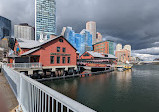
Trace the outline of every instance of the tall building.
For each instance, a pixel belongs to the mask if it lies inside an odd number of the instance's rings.
[[[39,40],[40,38],[40,34],[43,33],[47,34],[47,38],[49,39],[51,34],[55,34],[56,32],[56,4],[55,0],[35,0],[35,36],[36,34],[35,38],[36,36],[35,40]]]
[[[99,42],[93,45],[94,52],[102,53],[107,54],[109,54],[109,42],[107,41],[102,41],[104,42]]]
[[[92,50],[92,36],[89,31],[85,30],[85,29],[83,30],[79,33],[75,33],[75,31],[71,28],[73,27],[66,27],[65,32],[63,32],[65,38],[77,49],[80,54],[82,54],[86,51],[88,51]]]
[[[66,27],[63,27],[61,34],[63,37],[66,30]]]
[[[102,37],[101,33],[97,32],[96,37],[96,43],[101,42],[102,41]]]
[[[122,44],[117,44],[116,49],[116,50],[115,54],[118,59],[118,62],[124,62],[124,63],[128,61],[131,61],[131,46],[129,45],[125,45],[123,49],[122,48]]]
[[[131,45],[125,45],[123,49],[125,49],[129,51],[130,51],[130,57],[131,55]]]
[[[116,51],[115,55],[118,59],[117,58],[118,62],[124,62],[125,63],[130,61],[130,51],[127,50],[127,49],[123,49],[119,51]]]
[[[86,30],[90,32],[92,35],[92,44],[95,44],[96,42],[96,22],[92,21],[90,21],[86,23]]]
[[[0,62],[4,61],[3,60],[4,54],[4,48],[1,48],[0,46]]]
[[[109,45],[109,54],[115,55],[114,54],[114,42],[109,40],[108,39]]]
[[[35,38],[34,39],[35,35],[34,37],[35,33],[34,28],[33,27],[28,25],[29,24],[24,23],[26,24],[14,25],[14,37],[17,38],[23,38],[29,40],[34,40]]]
[[[109,40],[107,41],[105,41],[99,42],[93,45],[94,52],[102,53],[115,55],[114,54],[114,42]]]
[[[1,39],[6,36],[11,36],[11,20],[8,19],[1,16],[0,17],[0,39]]]
[[[122,50],[122,44],[117,44],[116,47],[116,51],[118,51]]]

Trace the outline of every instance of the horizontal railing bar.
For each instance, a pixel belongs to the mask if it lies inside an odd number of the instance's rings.
[[[40,100],[42,100],[41,104],[42,102],[42,111],[44,111],[44,102],[46,106],[46,102],[47,98],[46,96],[49,96],[53,98],[51,99],[55,99],[57,105],[56,105],[58,108],[58,102],[62,105],[66,105],[64,106],[71,110],[75,112],[95,112],[95,111],[86,106],[85,106],[82,104],[62,94],[42,84],[41,83],[34,80],[28,77],[23,74],[13,70],[8,67],[5,66],[5,69],[8,69],[7,68],[16,74],[21,78],[27,82],[27,83],[31,84],[32,91],[32,99],[34,100],[33,102],[33,106],[32,108],[34,112],[35,110],[34,111],[36,104],[36,99],[37,97],[33,95],[37,95],[34,93],[33,92],[37,91],[36,90],[36,89],[40,89],[38,90],[42,92],[42,99]],[[5,71],[9,72],[7,70]],[[44,99],[45,96],[45,101]],[[53,104],[52,106],[54,106]],[[46,108],[45,109],[46,111]]]

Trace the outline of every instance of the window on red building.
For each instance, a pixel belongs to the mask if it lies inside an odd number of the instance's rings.
[[[63,48],[63,52],[65,53],[66,52],[66,48]]]
[[[63,63],[65,63],[65,57],[63,57],[62,60]]]
[[[59,65],[60,61],[60,57],[57,57],[57,62]]]
[[[60,52],[60,47],[57,47],[57,52]]]
[[[53,64],[54,64],[54,56],[50,56],[50,63]]]
[[[69,64],[70,62],[70,58],[69,56],[67,61],[68,61]]]
[[[59,42],[63,42],[63,39],[59,39]]]

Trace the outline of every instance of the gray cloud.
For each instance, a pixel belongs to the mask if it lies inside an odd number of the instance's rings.
[[[158,43],[154,44],[155,42],[159,42],[159,12],[158,14],[159,8],[159,0],[56,0],[57,4],[57,33],[60,34],[62,27],[67,26],[71,26],[76,32],[80,32],[81,30],[85,28],[85,23],[90,20],[97,21],[97,31],[103,34],[103,37],[108,38],[113,40],[117,43],[119,42],[125,44],[131,44],[133,49],[133,50],[146,49],[146,48],[159,47]],[[22,22],[26,22],[34,26],[34,0],[0,0],[0,15],[4,16],[12,20],[14,24],[18,24]]]

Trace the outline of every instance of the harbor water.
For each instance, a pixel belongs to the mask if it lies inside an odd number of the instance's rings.
[[[110,73],[105,73],[88,77],[76,78],[57,80],[42,82],[42,83],[75,100],[99,112],[159,112],[159,65],[137,65],[132,68],[132,70],[127,70],[123,72],[119,72],[115,71]]]

